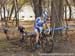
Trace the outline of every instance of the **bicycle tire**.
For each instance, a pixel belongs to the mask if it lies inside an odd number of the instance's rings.
[[[43,52],[47,53],[51,53],[53,50],[53,48],[54,44],[52,39],[48,39],[46,36],[43,40],[42,38],[42,42],[41,45],[42,43],[42,48]]]

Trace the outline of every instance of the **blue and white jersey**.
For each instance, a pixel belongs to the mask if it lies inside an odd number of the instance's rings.
[[[41,26],[46,23],[46,21],[45,19],[42,23],[41,17],[37,17],[34,23],[34,27],[35,29],[37,24],[39,27],[43,27]]]

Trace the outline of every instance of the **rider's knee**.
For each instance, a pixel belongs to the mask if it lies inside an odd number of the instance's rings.
[[[36,32],[36,37],[39,36],[39,32]]]

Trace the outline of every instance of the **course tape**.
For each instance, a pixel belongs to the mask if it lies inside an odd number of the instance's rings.
[[[63,26],[55,28],[50,28],[45,30],[44,32],[46,32],[46,33],[54,30],[54,31],[57,30],[62,30],[68,28],[72,27],[70,26],[75,27],[75,25],[74,24],[70,24],[72,25]],[[36,33],[32,32],[28,32],[28,34],[34,35]],[[51,31],[49,31],[49,30],[50,30]]]

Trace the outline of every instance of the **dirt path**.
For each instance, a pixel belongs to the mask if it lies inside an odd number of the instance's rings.
[[[13,43],[8,41],[0,41],[0,56],[45,56],[45,55],[41,55],[41,54],[44,54],[39,52],[39,50],[31,52],[31,51],[27,50],[27,49],[22,49],[20,46],[22,44],[18,42],[14,42]],[[75,53],[75,40],[72,41],[72,42],[68,41],[64,43],[56,43],[54,44],[54,50],[53,50],[52,54],[54,53],[54,54],[57,53],[58,54],[58,56],[64,56],[62,54],[65,54],[66,53],[67,55],[66,56],[75,56],[74,52]],[[48,55],[48,56],[51,56],[51,55],[49,55],[50,53],[48,53],[46,56]],[[60,53],[61,55],[59,55]],[[52,56],[54,56],[53,54]],[[69,55],[68,55],[69,54]]]

